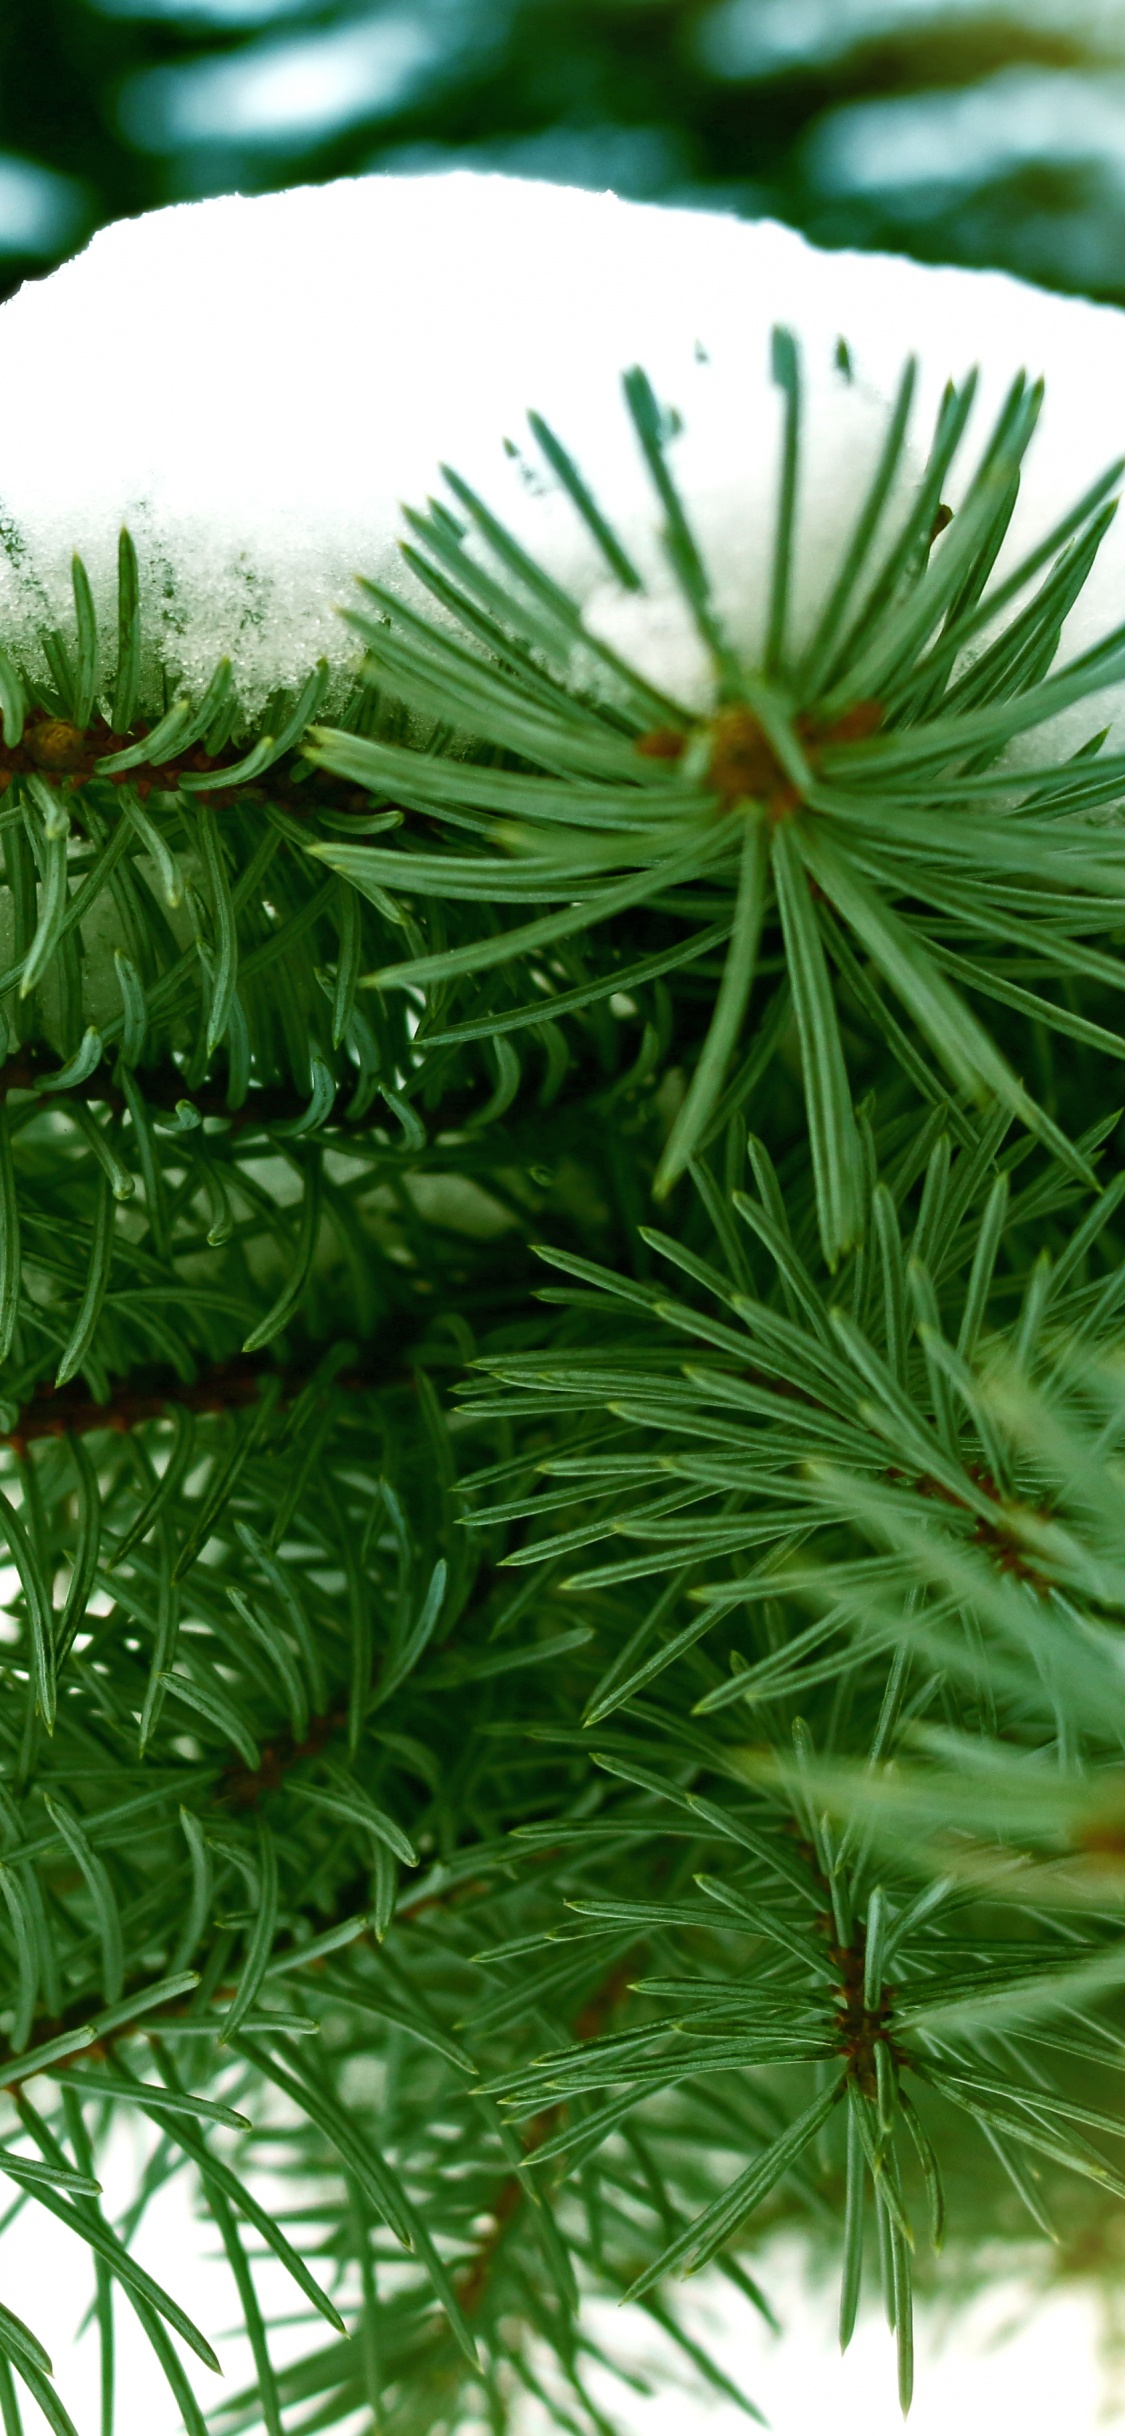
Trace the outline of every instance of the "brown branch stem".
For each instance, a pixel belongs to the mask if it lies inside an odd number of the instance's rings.
[[[278,1373],[262,1357],[239,1356],[204,1369],[195,1380],[185,1381],[169,1370],[141,1369],[115,1385],[107,1402],[97,1403],[78,1379],[59,1389],[44,1381],[20,1409],[10,1431],[0,1434],[0,1441],[21,1455],[34,1440],[87,1434],[100,1430],[125,1432],[166,1414],[170,1405],[215,1415],[255,1404],[265,1382],[280,1379],[279,1404],[291,1403],[315,1375],[314,1366],[295,1366]],[[417,1333],[416,1321],[390,1318],[384,1321],[379,1348],[334,1374],[331,1385],[357,1392],[407,1383],[407,1350]]]
[[[230,1108],[224,1090],[213,1084],[189,1085],[181,1069],[169,1059],[159,1065],[138,1067],[136,1078],[148,1107],[173,1114],[186,1101],[202,1116],[222,1117],[233,1130],[297,1121],[305,1114],[307,1101],[286,1085],[253,1087],[240,1107]],[[102,1059],[83,1080],[55,1094],[51,1089],[52,1073],[58,1070],[56,1053],[42,1043],[28,1042],[16,1049],[0,1065],[0,1101],[14,1092],[34,1093],[46,1104],[65,1106],[69,1098],[107,1106],[115,1116],[126,1115],[128,1105],[115,1070],[107,1059]],[[352,1119],[348,1113],[358,1077],[352,1073],[337,1092],[317,1131],[350,1127],[368,1130],[385,1115],[381,1107]]]
[[[148,731],[142,722],[130,735],[116,733],[100,715],[84,729],[64,718],[44,713],[29,720],[18,745],[0,747],[0,794],[18,777],[33,774],[61,784],[71,794],[92,780],[118,787],[131,786],[142,799],[154,791],[174,793],[185,775],[195,778],[214,773],[216,785],[207,798],[220,806],[261,799],[264,794],[291,810],[314,811],[328,801],[335,807],[364,813],[370,809],[369,796],[362,790],[318,770],[310,778],[295,782],[290,768],[277,764],[270,772],[268,783],[223,788],[223,774],[246,758],[246,745],[230,743],[211,756],[199,744],[176,759],[160,763],[144,763],[120,772],[100,772],[98,762],[142,741]]]
[[[504,2180],[490,2211],[494,2223],[457,2279],[457,2297],[466,2316],[474,2315],[485,2295],[505,2236],[528,2194],[520,2173],[512,2172]],[[588,2043],[600,2036],[629,1984],[630,1976],[638,1967],[639,1955],[635,1949],[613,1967],[576,2015],[572,2028],[577,2043]],[[524,2128],[524,2148],[529,2161],[559,2126],[566,2113],[565,2100],[539,2112]]]

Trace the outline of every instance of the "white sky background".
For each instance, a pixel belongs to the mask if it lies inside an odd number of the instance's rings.
[[[959,2313],[920,2312],[916,2396],[908,2427],[915,2436],[1093,2436],[1125,2426],[1125,2387],[1115,2406],[1099,2351],[1099,2315],[1092,2300],[1074,2289],[1045,2300],[1004,2279]],[[893,2344],[877,2306],[867,2308],[845,2361],[836,2350],[834,2283],[806,2287],[798,2245],[786,2239],[754,2260],[754,2268],[785,2326],[779,2340],[723,2283],[701,2279],[689,2302],[691,2328],[748,2390],[779,2436],[901,2436]],[[32,2203],[9,2230],[0,2251],[0,2286],[5,2302],[33,2325],[53,2357],[57,2383],[81,2436],[98,2436],[98,2344],[92,2332],[74,2341],[92,2287],[86,2252]],[[186,2180],[173,2183],[144,2219],[135,2253],[195,2317],[224,2361],[223,2385],[194,2361],[189,2365],[201,2406],[210,2410],[250,2377],[248,2347],[229,2332],[238,2314],[225,2266],[212,2263],[216,2239],[192,2216]],[[704,2397],[687,2381],[679,2358],[644,2318],[602,2304],[592,2311],[592,2331],[609,2352],[650,2374],[653,2390],[645,2397],[595,2369],[590,2391],[626,2436],[746,2436],[755,2424],[733,2406]],[[180,2415],[123,2295],[117,2301],[120,2436],[179,2436]],[[128,2202],[142,2150],[123,2127],[102,2170],[109,2212]],[[293,2287],[278,2273],[257,2271],[266,2307],[289,2308]],[[275,2346],[279,2363],[318,2342],[316,2327],[288,2329]],[[527,2406],[520,2436],[557,2436],[557,2427],[536,2404]],[[45,2422],[23,2393],[26,2436],[45,2436]],[[344,2436],[364,2425],[358,2416],[345,2425]]]

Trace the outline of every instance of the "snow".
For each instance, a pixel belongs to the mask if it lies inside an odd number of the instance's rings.
[[[220,652],[230,653],[247,716],[327,654],[342,680],[355,646],[335,611],[360,571],[410,591],[398,553],[402,501],[421,503],[449,460],[585,600],[593,624],[686,698],[706,699],[706,672],[659,554],[655,505],[620,395],[621,371],[639,361],[684,422],[673,463],[714,570],[718,597],[745,652],[759,648],[776,500],[781,405],[770,375],[770,329],[783,320],[799,338],[809,398],[794,612],[806,627],[838,560],[908,350],[922,359],[913,479],[944,381],[980,364],[983,378],[969,441],[979,445],[1015,370],[1046,374],[1049,389],[1004,563],[1043,531],[1121,447],[1125,315],[1042,293],[1000,274],[925,267],[890,257],[819,251],[780,225],[635,203],[537,182],[460,172],[409,177],[375,176],[254,198],[234,196],[172,207],[101,230],[83,253],[0,308],[0,635],[27,634],[44,612],[68,624],[70,551],[84,555],[108,638],[112,638],[116,533],[125,519],[138,541],[152,630],[177,673],[201,686]],[[525,421],[535,406],[563,438],[647,576],[645,596],[626,599],[609,580],[565,496],[537,459]],[[1114,528],[1065,636],[1071,650],[1098,639],[1123,613],[1125,529]],[[841,335],[852,353],[851,382],[836,363]]]

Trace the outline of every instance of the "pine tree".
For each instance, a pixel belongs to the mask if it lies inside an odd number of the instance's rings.
[[[121,535],[117,637],[102,635],[76,559],[73,630],[0,651],[7,1053],[0,1075],[0,1525],[11,1565],[0,1689],[0,1933],[6,2177],[89,2247],[110,2436],[115,2309],[135,2310],[194,2432],[211,2342],[144,2267],[144,2210],[170,2175],[188,2175],[227,2255],[256,2381],[207,2419],[218,2435],[328,2427],[359,2411],[389,2431],[506,2423],[520,2391],[550,2393],[560,2426],[600,2430],[579,2300],[593,2290],[639,2304],[721,2393],[734,2389],[678,2319],[674,2271],[710,2263],[765,2313],[746,2245],[783,2220],[839,2252],[841,2342],[880,2281],[909,2405],[913,2275],[943,2236],[972,2264],[1025,2223],[1112,2250],[1120,2203],[1122,1740],[1122,1234],[1113,1083],[1125,900],[1121,757],[1096,734],[1071,758],[1020,763],[1018,741],[1125,670],[1125,628],[1067,666],[1058,639],[1111,517],[1112,471],[1009,576],[994,577],[1039,399],[1018,382],[951,519],[942,501],[972,392],[952,389],[908,509],[898,488],[911,378],[814,633],[797,647],[789,614],[802,404],[797,347],[776,334],[787,435],[762,666],[746,667],[725,634],[672,466],[669,417],[640,369],[625,390],[676,582],[714,665],[713,707],[694,715],[611,651],[465,482],[411,521],[409,556],[433,616],[370,583],[353,620],[367,656],[347,710],[324,726],[324,669],[244,735],[229,665],[149,718],[135,545]],[[17,2432],[22,2387],[67,2431],[39,2336],[0,2306],[0,2412]],[[560,433],[533,417],[532,437],[622,588],[639,577]],[[111,2125],[129,2113],[152,2125],[151,2159],[124,2224],[104,2212],[95,2168]],[[309,2329],[299,2365],[276,2368],[254,2270],[272,2254]]]

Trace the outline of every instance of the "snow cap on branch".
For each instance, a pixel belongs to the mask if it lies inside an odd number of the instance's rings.
[[[80,549],[110,634],[118,526],[133,530],[163,655],[196,686],[228,652],[248,715],[325,654],[342,672],[354,647],[335,611],[359,572],[410,590],[398,552],[403,502],[422,504],[444,460],[475,485],[552,572],[579,592],[596,627],[687,700],[705,700],[708,676],[659,550],[657,507],[621,397],[620,374],[638,362],[683,425],[672,459],[736,639],[752,658],[761,642],[778,487],[782,400],[771,376],[771,329],[783,322],[799,340],[807,396],[794,606],[798,632],[822,598],[879,450],[904,357],[917,353],[922,371],[905,480],[916,478],[944,382],[979,364],[983,378],[968,441],[947,493],[953,507],[1013,373],[1045,374],[1048,394],[1002,565],[1031,544],[1121,449],[1125,317],[1109,308],[1048,296],[1000,274],[929,268],[889,257],[820,252],[780,225],[643,205],[523,180],[459,173],[407,178],[378,176],[259,197],[181,204],[101,230],[83,253],[0,309],[0,621],[8,631],[70,619],[69,556]],[[527,409],[538,408],[563,440],[646,576],[644,596],[621,595],[527,431]],[[1098,639],[1120,619],[1125,532],[1112,531],[1063,641],[1068,654]]]

